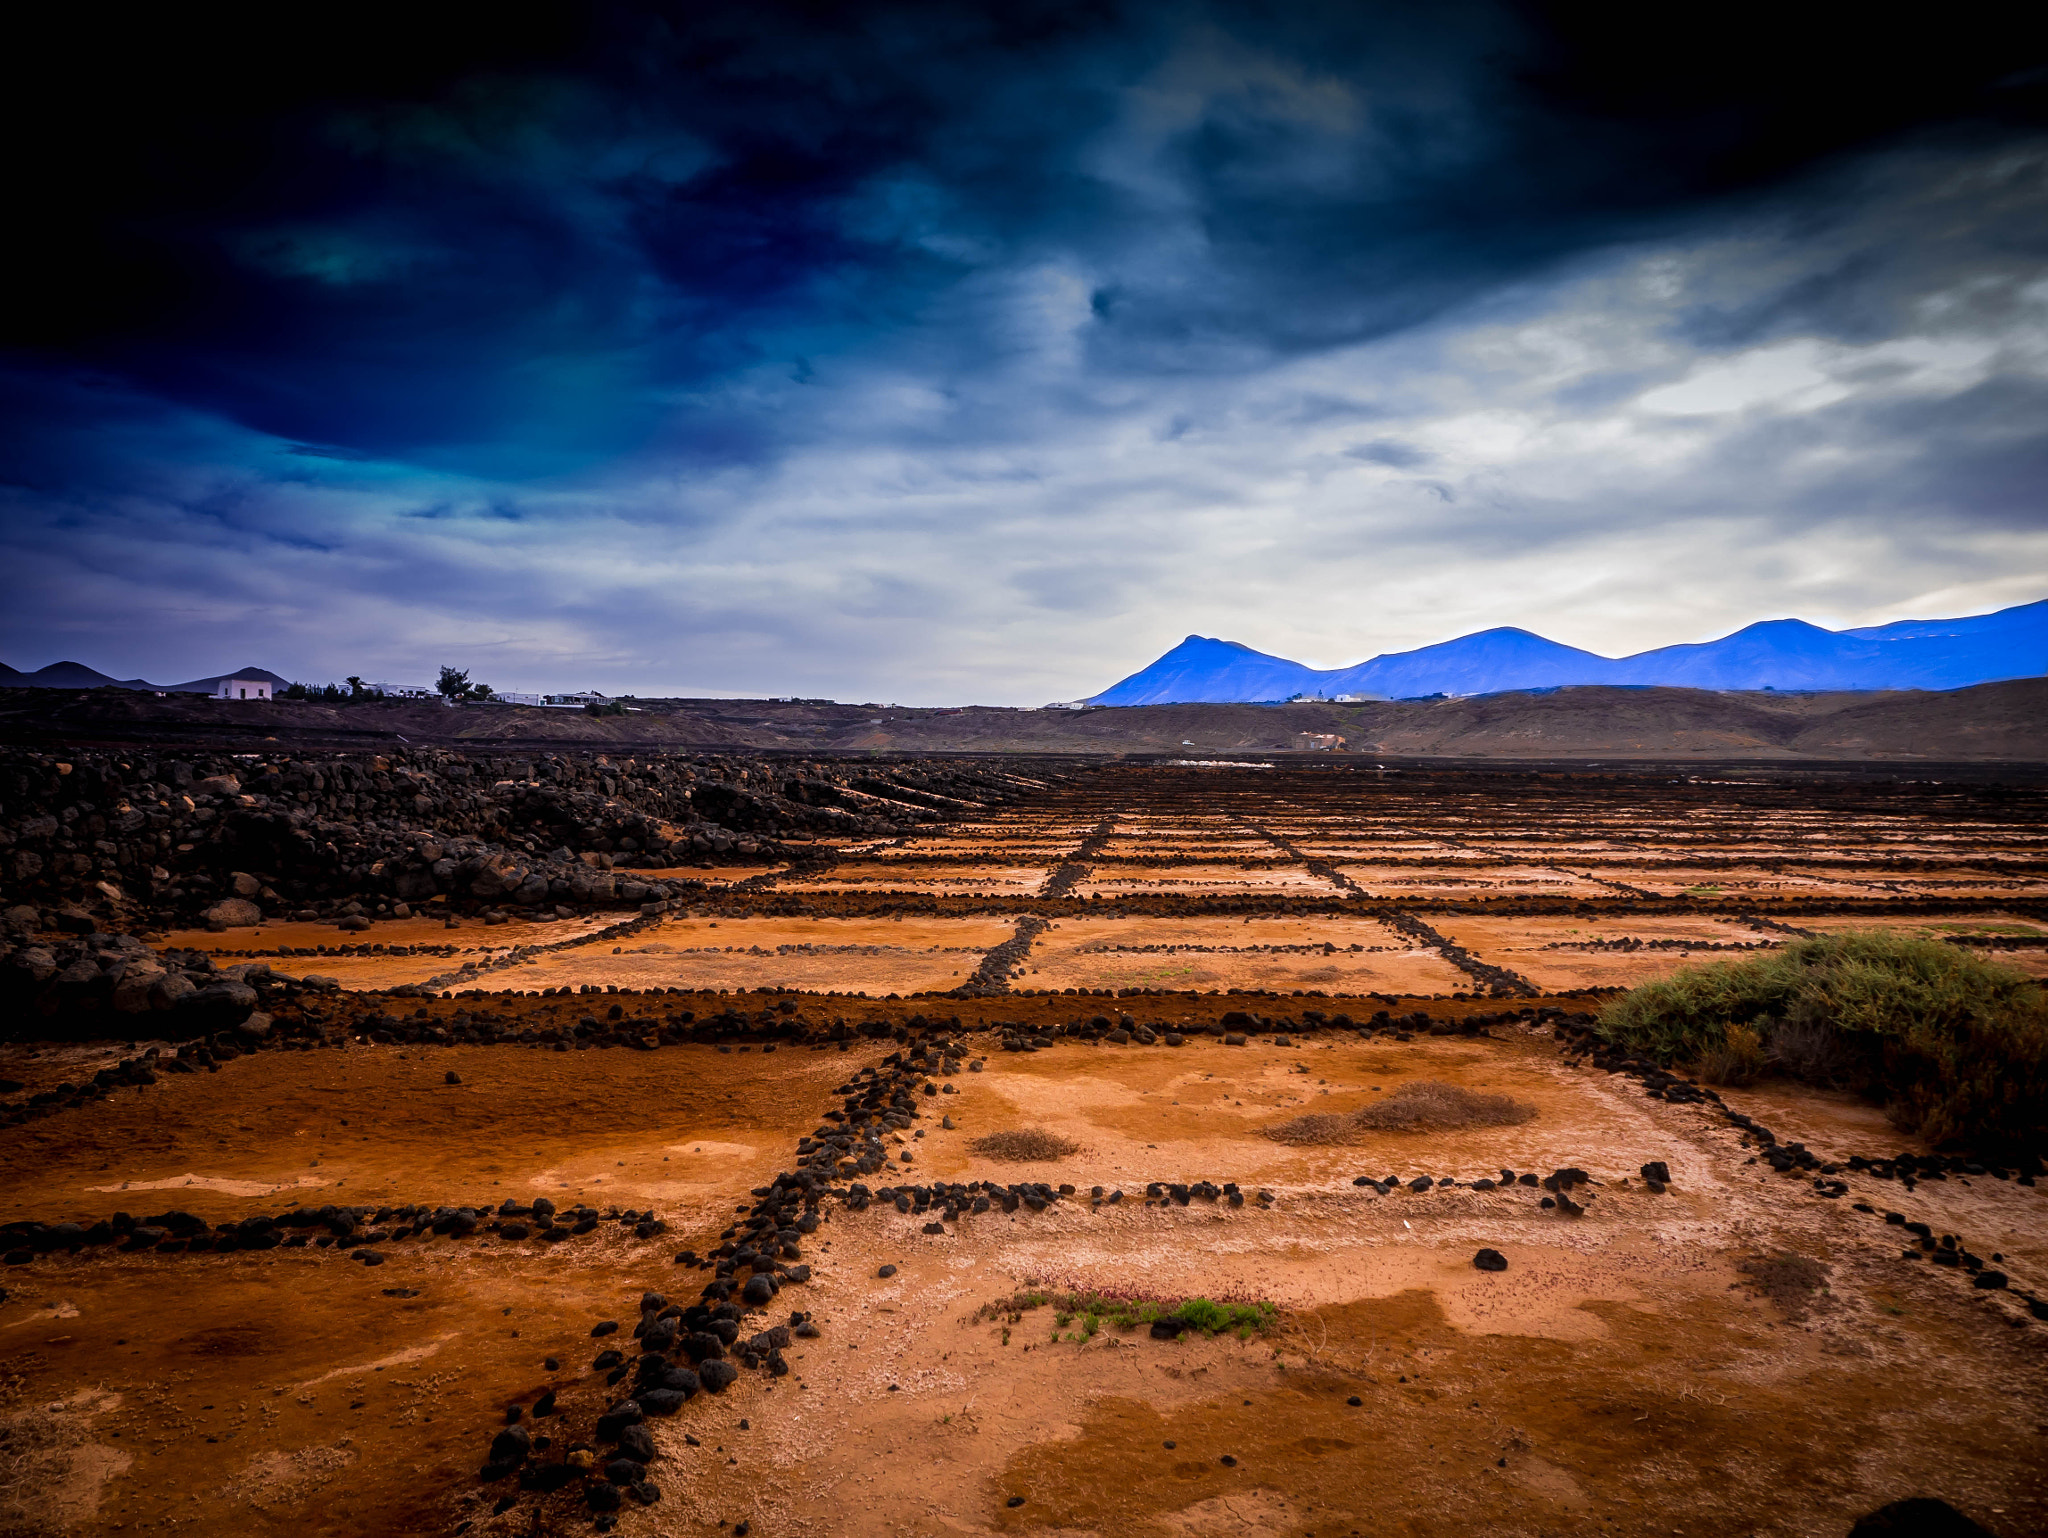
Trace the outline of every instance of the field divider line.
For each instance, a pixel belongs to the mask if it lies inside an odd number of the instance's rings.
[[[1040,933],[1049,927],[1050,920],[1037,916],[1027,915],[1019,918],[1016,929],[1011,938],[992,947],[985,953],[970,980],[954,991],[954,996],[963,998],[1000,996],[1010,993],[1010,979],[1022,966]]]
[[[1401,932],[1437,949],[1442,956],[1481,985],[1487,994],[1499,997],[1540,997],[1543,993],[1525,978],[1509,969],[1486,962],[1441,934],[1414,914],[1392,907],[1375,910],[1373,916]]]
[[[1485,994],[1497,997],[1539,997],[1542,992],[1520,974],[1484,961],[1412,915],[1392,907],[1375,910],[1373,915],[1393,928],[1437,949],[1442,956],[1478,983]],[[1291,841],[1241,816],[1239,823],[1315,873],[1361,899],[1367,896],[1363,889],[1327,861],[1307,857]]]
[[[1090,832],[1053,871],[1037,895],[1042,899],[1067,897],[1076,885],[1090,874],[1093,862],[1114,835],[1116,815],[1112,813],[1102,818]]]
[[[1506,852],[1477,844],[1450,834],[1425,833],[1420,830],[1396,825],[1389,825],[1413,837],[1425,838],[1480,854],[1501,864],[1551,871],[1578,879],[1588,880],[1631,898],[1654,900],[1656,894],[1616,881],[1611,881],[1587,871],[1576,871],[1555,863],[1528,861]]]

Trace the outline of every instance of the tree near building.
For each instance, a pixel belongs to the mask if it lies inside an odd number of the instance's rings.
[[[470,682],[467,670],[459,670],[443,665],[439,671],[439,677],[435,687],[440,694],[453,703],[466,700],[480,702],[492,699],[495,691],[489,684]]]

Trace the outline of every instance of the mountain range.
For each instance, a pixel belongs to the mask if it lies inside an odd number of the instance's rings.
[[[1715,690],[1943,690],[2048,673],[2048,599],[1987,614],[1954,619],[1908,621],[1834,632],[1795,618],[1758,622],[1712,642],[1666,646],[1615,659],[1555,642],[1525,630],[1503,626],[1405,652],[1383,654],[1349,668],[1319,670],[1230,641],[1192,635],[1154,662],[1084,702],[1095,705],[1254,702],[1347,695],[1384,699],[1472,695],[1584,685],[1676,686]]]
[[[184,693],[211,693],[221,680],[231,678],[268,681],[278,688],[287,687],[291,681],[265,669],[250,667],[176,684],[156,684],[140,679],[118,680],[77,662],[61,661],[31,672],[22,672],[0,662],[0,687],[33,687],[75,689],[89,689],[108,686],[131,690]]]

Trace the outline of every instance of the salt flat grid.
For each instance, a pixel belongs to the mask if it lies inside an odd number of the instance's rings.
[[[2048,897],[2048,827],[2039,795],[2000,796],[1970,789],[1933,793],[1907,786],[1719,785],[1659,776],[1559,778],[1530,787],[1507,776],[1433,775],[1386,777],[1336,771],[1247,772],[1113,768],[978,824],[983,868],[998,859],[1015,872],[1022,850],[1047,851],[1046,883],[1065,872],[1061,895],[1124,913],[1255,900],[1297,905],[1310,928],[1360,906],[1431,914],[1449,904],[1569,904],[1605,908],[1622,925],[1646,903],[1676,902],[1747,935],[1744,909],[1850,902],[1859,925],[1901,920],[1924,904],[1976,900],[2029,903]],[[890,887],[928,864],[930,889],[967,890],[976,842],[956,826],[931,841],[913,836],[890,850]],[[1571,942],[1537,937],[1534,915],[1472,939],[1473,954],[1510,972],[1532,943],[1572,950]],[[1076,985],[1078,951],[1040,939],[1013,985]],[[1076,856],[1086,839],[1072,838],[1064,860],[1052,858],[1044,829],[1055,821],[1063,832],[1099,828],[1093,849]],[[1658,952],[1646,961],[1601,959],[1601,978],[1691,958]],[[1178,955],[1235,954],[1189,934],[1174,946]],[[1569,970],[1546,956],[1535,986],[1569,985]],[[830,882],[837,892],[863,889],[853,877]],[[1635,927],[1651,933],[1663,927],[1643,914]]]
[[[907,996],[960,989],[1311,992],[1329,995],[1559,992],[1631,985],[1734,944],[1773,944],[1835,928],[1951,925],[1941,933],[2034,971],[2048,962],[2048,912],[2048,798],[2027,789],[1799,782],[1731,786],[1662,775],[1529,777],[1454,771],[1385,776],[1325,767],[1258,772],[1106,766],[973,823],[940,823],[876,844],[820,845],[813,861],[765,867],[704,891],[630,948],[601,939],[548,946],[546,957],[513,958],[484,930],[457,956],[338,957],[330,970],[345,990],[409,983],[522,991],[568,984]],[[1082,924],[1167,925],[1151,937],[1081,944]],[[847,924],[871,926],[850,945]]]

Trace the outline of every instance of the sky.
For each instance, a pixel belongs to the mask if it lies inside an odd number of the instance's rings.
[[[255,664],[294,678],[429,682],[444,663],[502,689],[1031,705],[1095,692],[1196,632],[1328,668],[1506,623],[1612,656],[1793,615],[1834,627],[1980,612],[2048,596],[2048,56],[2042,21],[1966,0],[1896,29],[1847,6],[1185,3],[698,4],[18,9],[0,47],[13,231],[0,256],[0,660],[27,670],[63,658],[164,683]]]

